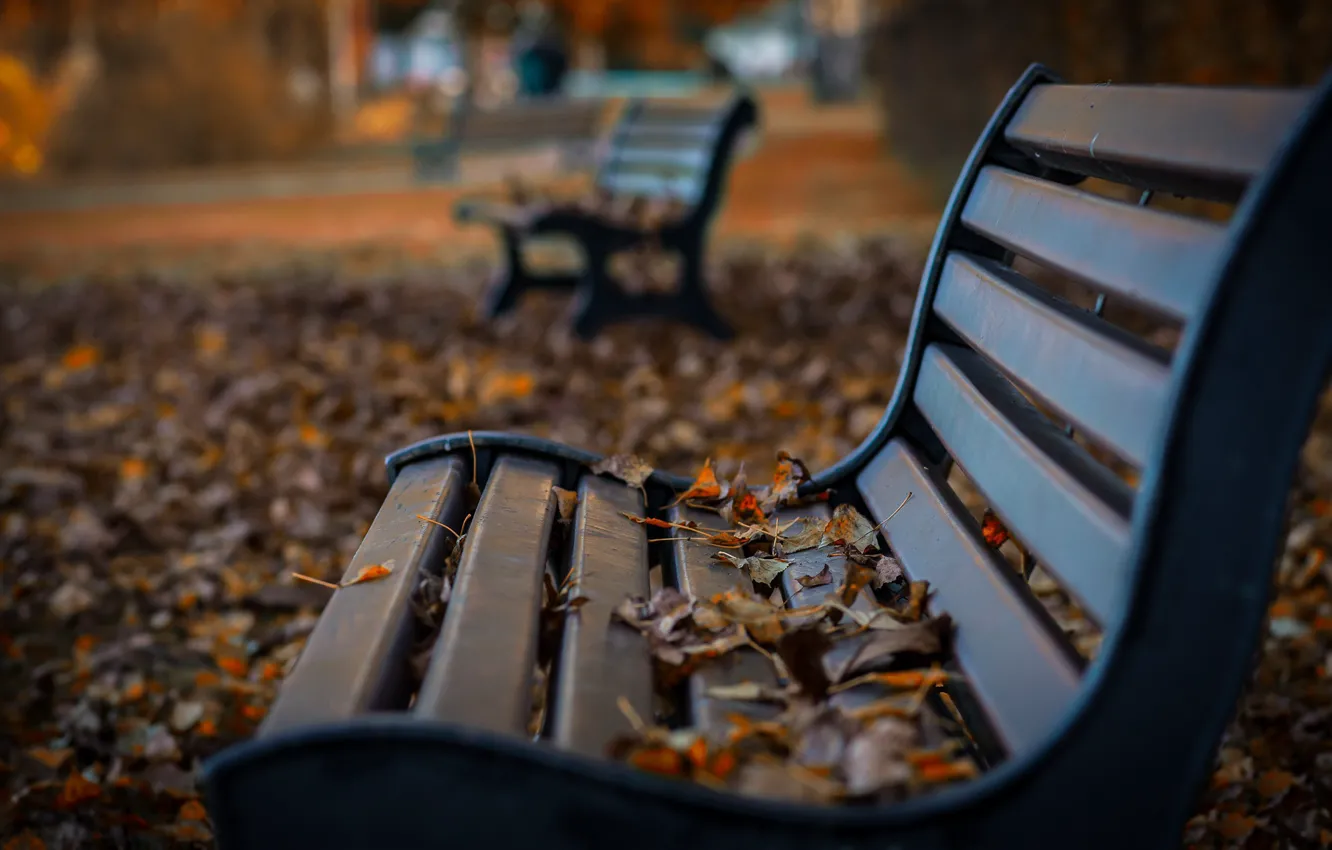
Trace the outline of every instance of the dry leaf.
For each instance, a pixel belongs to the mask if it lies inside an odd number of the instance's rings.
[[[341,586],[345,587],[381,579],[390,575],[396,565],[394,559],[388,559],[383,564],[371,565],[362,568],[351,580],[343,582]]]
[[[836,679],[840,682],[889,666],[898,660],[899,656],[907,654],[934,657],[943,655],[951,637],[952,631],[952,619],[946,614],[939,617],[905,625],[899,628],[869,632],[872,636],[863,641],[837,674]]]
[[[724,491],[708,458],[690,488],[677,497],[673,505],[689,500],[711,500],[720,499]]]
[[[778,537],[777,542],[782,554],[789,554],[818,547],[823,545],[824,529],[827,524],[813,517],[803,517],[795,519]],[[799,528],[793,534],[791,529],[798,524]]]
[[[819,701],[824,699],[832,683],[825,669],[823,658],[832,644],[828,636],[817,627],[804,627],[785,633],[777,643],[777,652],[803,694],[812,700]]]
[[[868,565],[876,572],[871,581],[872,588],[878,589],[888,584],[902,580],[904,576],[903,569],[899,561],[894,557],[887,555],[879,555]]]
[[[576,492],[557,487],[552,487],[557,503],[557,507],[560,521],[566,524],[572,523],[579,503],[579,498]]]
[[[801,576],[797,578],[797,582],[804,588],[816,587],[831,584],[832,582],[832,576],[831,569],[829,564],[825,564],[822,570],[818,573],[814,575]]]
[[[986,543],[993,548],[997,549],[1010,539],[1010,534],[1005,526],[991,510],[987,509],[983,515],[982,526],[982,535]]]
[[[590,471],[596,475],[609,475],[622,481],[632,486],[641,488],[654,471],[653,467],[640,457],[632,454],[617,454],[606,458],[590,466]]]
[[[877,543],[874,526],[850,504],[841,504],[836,507],[832,517],[824,527],[821,545],[843,545],[853,551],[861,552],[877,548]]]
[[[776,578],[789,567],[790,561],[781,559],[758,556],[752,556],[741,558],[728,552],[720,551],[713,554],[713,559],[722,561],[741,570],[755,582],[766,585],[772,585]]]
[[[772,687],[758,682],[747,681],[733,684],[713,686],[705,689],[705,696],[715,699],[747,701],[784,702],[786,698],[783,692]]]
[[[874,721],[870,726],[851,740],[846,749],[845,757],[842,765],[848,793],[854,796],[870,795],[891,787],[905,784],[913,777],[913,770],[905,758],[906,751],[917,747],[919,737],[915,725],[899,718],[886,717]]]
[[[762,510],[767,513],[771,513],[783,506],[796,502],[799,485],[810,478],[808,470],[803,462],[792,457],[786,451],[778,451],[777,464],[775,469],[773,482],[762,502]]]

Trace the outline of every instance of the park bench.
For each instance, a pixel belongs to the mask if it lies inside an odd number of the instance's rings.
[[[461,201],[454,213],[460,222],[484,222],[495,227],[502,246],[502,265],[488,297],[487,315],[494,317],[513,309],[524,292],[537,289],[577,290],[573,326],[579,337],[590,338],[608,323],[639,317],[666,318],[694,325],[719,338],[730,338],[732,329],[713,307],[706,290],[702,266],[709,228],[721,201],[737,146],[757,122],[757,106],[748,94],[736,94],[717,107],[639,99],[628,104],[609,138],[593,185],[607,199],[677,204],[672,217],[655,225],[610,217],[601,211],[569,205],[537,203],[518,206],[473,200]],[[612,254],[646,246],[680,255],[678,282],[674,291],[628,292],[610,273]],[[559,234],[576,241],[582,254],[583,270],[574,274],[544,274],[529,269],[522,250],[535,239]]]
[[[657,472],[642,491],[587,473],[596,456],[534,438],[488,433],[439,436],[388,457],[391,490],[346,575],[394,558],[395,573],[371,586],[334,593],[256,738],[216,756],[205,768],[210,807],[222,848],[498,846],[680,848],[850,848],[1175,847],[1256,655],[1297,457],[1332,365],[1332,284],[1324,257],[1332,214],[1332,75],[1315,90],[1064,84],[1036,65],[1012,89],[976,143],[945,210],[923,278],[899,382],[879,427],[857,450],[802,486],[865,509],[874,523],[899,510],[883,533],[911,579],[925,579],[955,624],[956,699],[989,763],[978,779],[890,805],[833,807],[745,798],[651,775],[602,758],[603,742],[626,727],[617,696],[651,717],[649,660],[636,632],[608,626],[608,610],[627,593],[646,593],[652,561],[666,582],[704,596],[729,586],[735,573],[708,560],[708,545],[650,539],[618,513],[662,512],[683,520],[690,510],[663,507],[688,480]],[[1079,654],[1037,601],[1025,577],[990,546],[949,475],[961,469],[1006,527],[1101,627],[1104,643],[1091,661]],[[419,688],[408,673],[408,593],[418,571],[436,569],[454,538],[417,514],[459,527],[474,472],[482,488],[440,640]],[[590,601],[568,617],[542,742],[525,731],[542,573],[550,557],[567,564]],[[1172,351],[1109,320],[1119,304],[1183,327]],[[1031,261],[1085,283],[1105,312],[1055,296],[1022,270]],[[1237,203],[1226,222],[1163,210],[1149,203],[1153,192]],[[581,495],[567,553],[552,551],[556,484]],[[690,722],[707,727],[725,710],[691,682]],[[1145,193],[1138,205],[1086,190],[1102,178]],[[792,578],[823,563],[793,563],[780,580],[793,596]]]
[[[424,182],[451,182],[458,179],[460,156],[474,153],[509,153],[537,148],[554,148],[559,156],[558,168],[572,170],[584,167],[591,159],[600,132],[605,103],[600,99],[558,97],[521,100],[488,110],[467,102],[458,106],[451,116],[444,137],[414,143],[413,156],[418,179]]]

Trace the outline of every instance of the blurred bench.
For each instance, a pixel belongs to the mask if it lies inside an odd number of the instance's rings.
[[[476,835],[502,846],[587,847],[684,848],[1174,848],[1256,656],[1296,458],[1332,365],[1332,291],[1324,258],[1332,219],[1332,75],[1316,90],[1062,85],[1036,65],[1011,90],[974,147],[945,212],[923,277],[900,379],[880,426],[857,450],[801,487],[868,507],[873,522],[899,510],[884,534],[910,579],[930,582],[932,606],[953,616],[956,682],[947,685],[990,769],[971,782],[901,803],[833,809],[735,797],[629,770],[599,757],[607,740],[627,727],[616,697],[652,717],[651,656],[635,632],[607,628],[610,608],[627,593],[645,593],[653,560],[667,583],[704,597],[735,580],[700,542],[651,544],[643,527],[620,520],[620,511],[690,519],[687,509],[665,507],[687,480],[657,472],[642,492],[586,473],[595,456],[534,438],[489,434],[441,436],[388,457],[391,491],[346,574],[394,558],[391,578],[333,596],[255,741],[231,749],[206,765],[209,800],[222,848],[423,848]],[[1016,568],[994,550],[950,483],[950,470],[962,469],[1003,522],[1105,635],[1094,661],[1080,655]],[[416,514],[459,527],[473,473],[483,485],[438,647],[421,683],[407,671],[408,595],[420,574],[438,570],[453,537]],[[542,575],[549,561],[580,578],[589,602],[569,617],[540,744],[526,730]],[[1173,352],[1108,320],[1105,303],[1131,307],[1184,328]],[[1059,298],[1013,265],[1016,258],[1064,273],[1101,296],[1093,310]],[[1153,208],[1154,192],[1239,203],[1224,224]],[[555,485],[579,489],[580,503],[568,550],[554,549]],[[744,705],[712,701],[692,682],[686,720],[705,729]],[[829,567],[836,585],[846,562],[822,557],[793,564],[780,579],[789,600],[799,578]],[[1089,192],[1086,177],[1105,178],[1142,194],[1137,204]],[[755,657],[747,668],[693,674],[756,678],[772,671]]]
[[[449,182],[457,179],[460,156],[473,153],[496,154],[540,147],[554,147],[559,153],[562,168],[577,169],[590,163],[600,131],[605,101],[600,99],[559,97],[516,101],[494,109],[485,109],[469,104],[458,107],[452,115],[443,138],[414,143],[413,155],[418,179],[424,182]]]
[[[590,338],[608,323],[639,317],[664,318],[694,325],[719,338],[730,338],[733,330],[711,305],[702,273],[708,230],[723,197],[725,185],[737,150],[757,122],[757,105],[748,94],[737,94],[717,107],[663,101],[630,102],[609,139],[595,178],[595,188],[608,203],[645,201],[673,205],[671,217],[655,226],[612,219],[602,212],[570,205],[531,204],[518,206],[473,200],[462,201],[454,211],[458,221],[486,223],[496,228],[503,247],[503,263],[490,294],[486,312],[493,318],[514,308],[523,292],[535,289],[577,289],[573,328],[582,338]],[[609,273],[611,254],[647,244],[680,255],[679,279],[674,292],[628,293]],[[586,264],[580,274],[542,275],[526,267],[522,248],[534,238],[564,234],[578,242]]]

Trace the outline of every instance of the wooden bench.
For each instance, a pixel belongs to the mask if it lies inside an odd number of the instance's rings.
[[[503,263],[488,299],[487,314],[493,318],[514,308],[523,292],[536,289],[577,290],[573,327],[582,338],[590,338],[608,323],[639,317],[667,318],[696,326],[721,339],[733,334],[729,324],[714,310],[706,290],[702,267],[709,227],[720,204],[738,144],[757,122],[757,108],[751,96],[739,93],[717,107],[644,100],[629,103],[609,140],[595,179],[595,189],[611,199],[642,199],[679,204],[674,217],[655,228],[614,220],[596,212],[567,205],[540,204],[523,207],[472,200],[461,202],[454,211],[458,221],[482,221],[495,227],[502,244]],[[611,255],[647,244],[680,255],[679,281],[674,292],[628,293],[610,274]],[[584,269],[578,274],[541,274],[528,269],[522,250],[533,238],[564,234],[579,243]]]
[[[482,109],[474,105],[460,105],[450,118],[445,135],[440,138],[413,144],[413,157],[418,179],[424,182],[451,182],[458,179],[460,157],[465,154],[484,153],[508,153],[531,148],[554,148],[558,151],[561,169],[583,168],[591,159],[600,131],[605,104],[601,99],[545,98],[519,101],[492,109]]]
[[[1332,284],[1324,257],[1332,221],[1332,75],[1316,90],[1063,85],[1037,65],[1014,86],[976,144],[942,218],[920,290],[901,376],[880,426],[856,451],[802,486],[863,507],[876,522],[900,509],[884,533],[910,579],[930,582],[933,605],[955,619],[956,699],[990,764],[978,779],[893,805],[840,808],[751,799],[652,776],[600,758],[605,740],[627,726],[617,696],[652,717],[648,654],[635,633],[608,627],[609,609],[627,593],[645,593],[654,561],[666,582],[705,596],[732,583],[735,573],[709,562],[707,545],[651,541],[619,512],[690,517],[665,506],[689,481],[657,472],[643,493],[586,471],[596,456],[533,438],[490,434],[444,436],[401,450],[387,459],[392,489],[347,573],[394,558],[396,571],[383,582],[334,594],[257,737],[207,764],[208,797],[222,848],[427,847],[449,842],[570,848],[1175,847],[1256,655],[1297,457],[1332,365]],[[559,522],[552,487],[576,487],[581,498],[566,561],[591,601],[569,616],[542,743],[533,743],[526,727],[541,584]],[[1104,633],[1094,661],[1079,654],[1014,567],[989,546],[949,478],[958,469]],[[408,672],[408,594],[420,571],[436,570],[454,538],[418,514],[459,527],[472,472],[470,441],[476,446],[481,494],[434,659],[418,687]],[[1013,266],[1017,256],[1074,277],[1115,305],[1131,306],[1183,327],[1178,346],[1169,351],[1051,293]],[[1239,203],[1226,223],[1159,210],[1144,202],[1155,191]],[[1147,192],[1139,205],[1077,188],[1090,175]],[[707,727],[724,708],[693,686],[688,721]],[[824,558],[792,565],[781,579],[790,597],[795,579],[820,567]]]

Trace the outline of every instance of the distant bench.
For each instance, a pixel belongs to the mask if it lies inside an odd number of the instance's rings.
[[[693,325],[718,338],[730,338],[731,327],[712,307],[701,273],[709,227],[720,205],[732,165],[758,121],[758,107],[750,95],[739,92],[718,106],[661,101],[635,101],[628,104],[608,142],[595,179],[595,188],[607,201],[644,201],[660,205],[668,215],[654,225],[608,216],[605,212],[569,204],[498,204],[471,200],[460,203],[454,213],[459,222],[482,221],[495,227],[503,243],[504,266],[491,293],[487,312],[493,317],[512,309],[523,292],[532,289],[577,289],[574,329],[583,338],[593,337],[606,324],[638,317],[666,318]],[[675,292],[630,293],[610,275],[611,254],[647,245],[680,255],[681,267]],[[585,269],[577,275],[536,275],[525,266],[521,248],[535,236],[565,235],[578,242],[585,259]]]

